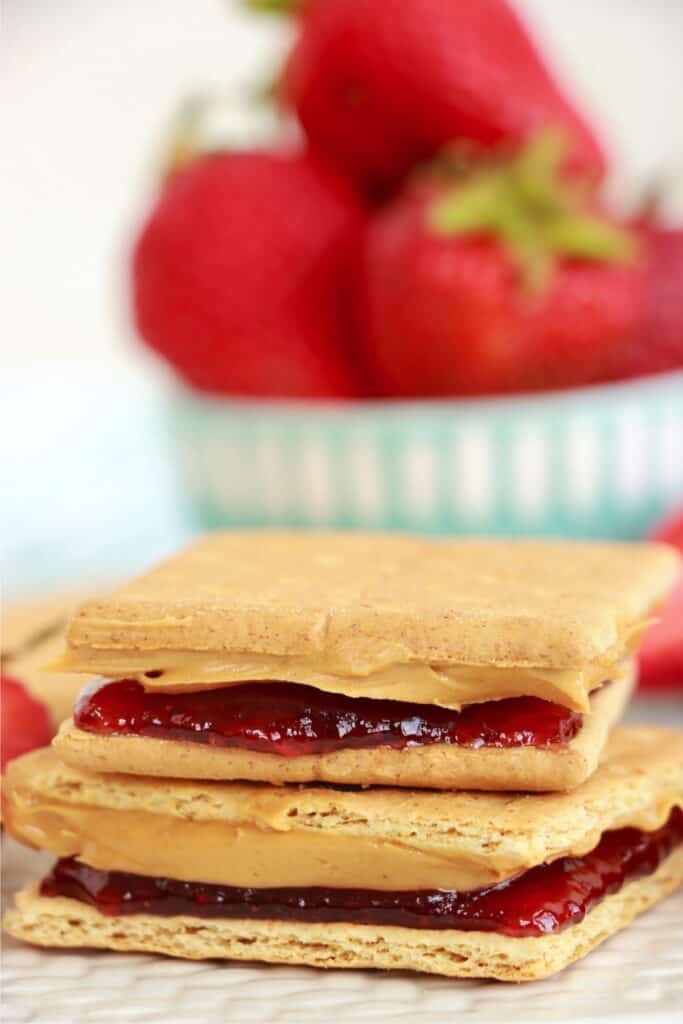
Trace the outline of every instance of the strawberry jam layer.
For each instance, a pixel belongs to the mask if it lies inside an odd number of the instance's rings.
[[[40,886],[42,896],[72,898],[91,905],[103,914],[113,916],[134,914],[183,915],[204,918],[229,918],[392,925],[416,928],[490,931],[516,937],[536,936],[558,932],[581,921],[595,904],[633,880],[650,875],[683,840],[683,811],[675,808],[664,827],[650,833],[630,827],[605,833],[595,849],[582,857],[564,857],[552,863],[538,866],[494,887],[465,892],[443,890],[389,891],[316,888],[239,888],[98,870],[82,865],[73,858],[59,860]]]
[[[124,679],[116,681],[96,680],[84,689],[75,705],[74,718],[77,727],[94,733],[135,735],[240,748],[291,757],[345,749],[383,746],[398,747],[442,743],[472,748],[485,747],[506,748],[524,746],[547,747],[566,744],[582,727],[582,714],[535,697],[519,697],[468,705],[459,712],[434,706],[331,694],[303,685],[280,682],[253,682],[209,690],[173,694],[147,690],[136,680]]]

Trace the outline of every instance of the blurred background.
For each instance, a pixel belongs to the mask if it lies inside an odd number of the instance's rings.
[[[94,0],[5,0],[1,217],[5,249],[0,347],[0,396],[3,570],[5,598],[23,597],[65,584],[93,585],[147,565],[206,524],[279,523],[415,528],[439,531],[557,533],[638,537],[683,496],[683,377],[673,372],[617,385],[519,398],[410,403],[352,403],[327,405],[221,402],[181,391],[170,369],[138,342],[132,323],[129,272],[131,244],[158,191],[166,132],[179,101],[200,88],[239,95],[271,79],[295,30],[291,20],[255,16],[234,0],[145,0],[117,4]],[[517,6],[575,101],[587,111],[614,155],[607,189],[623,216],[636,209],[652,183],[663,183],[662,215],[670,224],[683,223],[683,75],[680,62],[683,6],[666,0],[519,0]],[[251,138],[261,127],[239,114],[230,123],[231,141]]]

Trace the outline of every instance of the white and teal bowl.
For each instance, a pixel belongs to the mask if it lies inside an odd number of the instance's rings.
[[[177,443],[182,485],[200,527],[280,526],[418,530],[433,533],[528,535],[631,538],[641,536],[658,517],[683,500],[683,371],[619,384],[503,399],[391,402],[372,401],[329,405],[214,399],[180,390],[173,399],[172,427]]]

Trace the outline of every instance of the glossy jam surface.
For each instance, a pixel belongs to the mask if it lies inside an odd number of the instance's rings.
[[[237,747],[290,757],[351,748],[395,747],[443,743],[473,748],[484,747],[554,746],[568,743],[580,730],[583,715],[535,697],[520,697],[469,705],[458,712],[433,706],[330,694],[307,686],[281,682],[252,682],[218,689],[171,694],[145,690],[138,681],[125,679],[112,682],[97,680],[85,687],[75,706],[74,719],[80,729],[101,734],[125,734],[203,743],[221,747]]]
[[[675,809],[664,827],[649,834],[630,827],[604,834],[598,846],[584,857],[564,857],[550,864],[538,866],[499,886],[462,893],[443,890],[419,891],[380,891],[316,888],[248,889],[147,877],[92,869],[71,858],[58,861],[49,876],[40,884],[43,896],[66,896],[92,905],[104,914],[113,916],[141,913],[219,918],[242,918],[393,925],[417,928],[492,931],[516,937],[535,936],[557,932],[581,921],[594,905],[629,882],[652,873],[677,845],[683,842],[683,811]]]

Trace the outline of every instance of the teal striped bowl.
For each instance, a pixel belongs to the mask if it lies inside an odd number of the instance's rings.
[[[434,533],[486,533],[504,535],[562,535],[625,538],[641,536],[656,518],[683,500],[683,371],[620,384],[513,398],[435,402],[365,402],[329,405],[212,399],[183,390],[173,395],[171,416],[183,488],[198,525],[204,528],[247,526],[289,526],[415,530]]]

